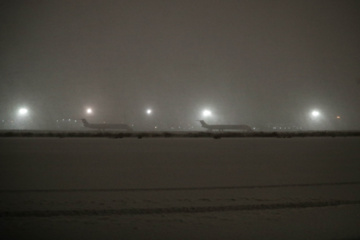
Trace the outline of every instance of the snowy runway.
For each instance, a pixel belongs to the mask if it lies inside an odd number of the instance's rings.
[[[280,239],[349,239],[360,236],[360,176],[360,138],[294,138],[288,139],[266,138],[225,138],[216,140],[207,138],[142,139],[34,138],[0,138],[0,227],[5,235],[11,238],[27,238],[31,236],[39,238],[54,238],[54,231],[59,239],[74,239],[78,238],[103,239],[123,238],[132,239],[170,239],[197,238],[218,239],[222,238],[233,239]]]

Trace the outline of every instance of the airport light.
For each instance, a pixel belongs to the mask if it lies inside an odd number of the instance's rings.
[[[315,124],[314,126],[315,128],[315,125],[319,124],[324,120],[324,116],[323,115],[319,110],[316,109],[312,110],[309,114],[309,119],[312,123],[310,124]],[[319,127],[318,125],[317,127]]]
[[[20,108],[18,111],[18,115],[20,116],[24,116],[28,115],[28,111],[29,112],[27,108]]]
[[[17,129],[24,129],[26,128],[28,123],[29,123],[30,118],[29,117],[30,112],[28,108],[24,107],[22,107],[17,110],[17,118],[15,122],[15,125]]]
[[[318,110],[314,110],[311,112],[311,116],[314,118],[318,118],[320,116],[320,112]]]
[[[202,116],[204,117],[208,117],[212,116],[212,112],[209,110],[205,109],[204,111],[203,109]]]
[[[89,115],[93,114],[93,112],[92,108],[87,108],[86,111],[87,114]]]

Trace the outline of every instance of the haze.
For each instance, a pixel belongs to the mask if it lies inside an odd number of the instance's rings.
[[[59,119],[77,119],[85,116],[86,107],[91,107],[95,113],[89,119],[95,122],[124,122],[144,124],[147,107],[153,110],[153,123],[168,126],[183,124],[197,126],[203,109],[210,109],[214,116],[207,121],[214,123],[242,123],[254,126],[270,124],[290,124],[309,127],[309,112],[316,108],[322,115],[322,121],[317,127],[327,129],[359,129],[360,77],[360,1],[350,1],[169,1],[27,1],[3,1],[0,8],[0,117],[4,121],[15,119],[19,107],[26,106],[38,128],[46,128]]]

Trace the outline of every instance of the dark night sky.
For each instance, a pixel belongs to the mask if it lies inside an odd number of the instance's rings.
[[[180,121],[191,122],[199,118],[199,111],[205,107],[212,109],[217,118],[214,122],[259,124],[269,122],[298,122],[313,108],[319,108],[329,119],[339,115],[355,128],[359,128],[360,114],[360,1],[233,1],[227,0],[165,1],[84,1],[78,0],[44,1],[36,0],[8,1],[0,3],[0,116],[5,117],[21,105],[25,105],[42,116],[50,118],[83,116],[84,106],[92,106],[97,112],[93,119],[122,121],[125,113],[132,121],[143,117],[145,107],[152,107],[160,120],[168,122]]]

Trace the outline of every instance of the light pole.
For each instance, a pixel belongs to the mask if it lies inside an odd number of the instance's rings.
[[[153,122],[152,118],[153,120],[152,114],[153,116],[153,110],[151,108],[147,108],[145,112],[148,117],[147,116],[146,125],[146,129],[151,129],[151,130],[153,129],[152,124],[153,126]]]
[[[309,117],[310,123],[309,121],[311,128],[313,128],[315,130],[320,130],[321,128],[321,127],[320,123],[324,121],[321,121],[323,117],[323,115],[320,110],[315,109],[313,110],[309,113]]]
[[[25,127],[25,121],[28,121],[28,118],[29,112],[28,108],[22,107],[18,109],[17,114],[17,120],[18,126],[16,126],[20,129],[24,129]]]

